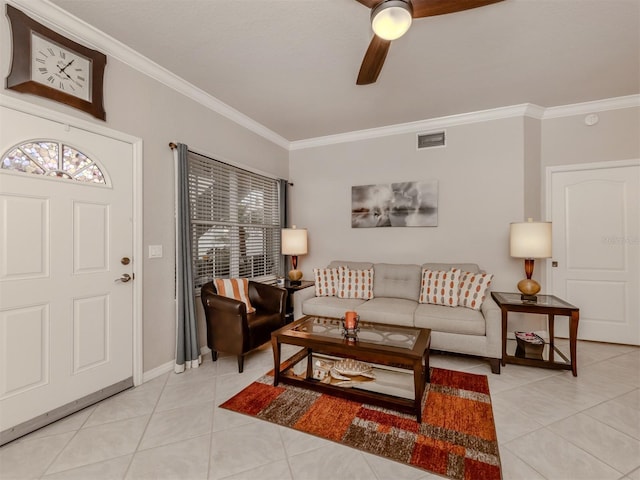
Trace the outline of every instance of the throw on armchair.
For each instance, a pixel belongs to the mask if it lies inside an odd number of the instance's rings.
[[[243,373],[244,358],[246,354],[270,340],[271,333],[284,325],[285,317],[287,290],[281,288],[256,282],[248,281],[248,294],[250,303],[255,309],[254,313],[247,313],[247,305],[242,301],[219,295],[214,282],[210,282],[201,287],[201,298],[205,312],[207,328],[207,345],[212,351],[212,359],[216,362],[218,351],[238,355],[238,372]]]

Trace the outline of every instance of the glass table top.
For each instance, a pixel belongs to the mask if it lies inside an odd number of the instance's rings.
[[[377,344],[409,349],[413,348],[419,336],[420,330],[415,328],[364,322],[359,323],[359,330],[357,334],[357,340],[360,342]],[[291,330],[295,331],[309,333],[315,335],[341,339],[344,338],[343,333],[342,321],[338,319],[311,316],[305,319],[297,326]]]
[[[492,292],[493,298],[503,304],[516,305],[539,306],[544,307],[559,308],[578,309],[575,306],[553,295],[537,295],[537,302],[522,300],[520,293]]]

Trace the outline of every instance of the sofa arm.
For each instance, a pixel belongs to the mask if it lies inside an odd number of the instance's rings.
[[[273,285],[250,281],[248,291],[250,301],[253,307],[264,313],[281,313],[284,321],[286,306],[287,290]]]
[[[204,308],[207,328],[207,346],[215,351],[223,351],[240,355],[249,337],[249,331],[247,319],[246,306],[244,302],[218,295],[213,284],[209,283],[204,285],[201,290],[201,300]]]
[[[303,303],[307,300],[311,298],[315,297],[315,286],[311,286],[300,290],[297,290],[293,296],[293,319],[296,320],[300,318],[305,315],[303,308]]]
[[[486,322],[487,354],[490,358],[502,358],[502,315],[499,307],[490,295],[490,293],[488,293],[482,305],[481,310]]]

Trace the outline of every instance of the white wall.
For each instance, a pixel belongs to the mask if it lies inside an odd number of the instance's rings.
[[[292,223],[309,229],[309,254],[299,259],[305,278],[312,278],[312,269],[335,259],[383,262],[470,261],[495,274],[494,289],[513,291],[518,280],[524,277],[522,261],[508,256],[508,223],[531,217],[537,220],[545,220],[545,170],[546,166],[640,158],[640,108],[629,107],[598,112],[599,122],[590,128],[584,124],[584,113],[541,120],[527,117],[490,121],[447,128],[447,147],[417,151],[415,133],[401,134],[292,151],[290,157],[290,178],[294,183],[291,196]],[[392,228],[352,229],[350,222],[351,186],[428,179],[439,180],[439,226],[431,228]],[[533,276],[541,282],[545,293],[545,261],[539,259]]]
[[[290,157],[290,180],[295,184],[291,190],[290,203],[293,223],[309,229],[309,254],[300,258],[299,264],[306,278],[312,278],[312,269],[335,259],[381,262],[420,263],[429,261],[474,262],[495,276],[494,288],[512,290],[523,274],[521,261],[509,258],[508,243],[509,222],[524,220],[524,120],[518,117],[446,128],[446,147],[416,151],[416,133],[408,133],[292,151]],[[362,229],[351,228],[351,186],[425,180],[437,179],[439,186],[439,221],[437,227],[376,228]]]
[[[283,178],[288,177],[288,151],[169,88],[112,57],[108,57],[105,73],[105,106],[108,121],[102,122],[78,110],[35,96],[3,90],[4,94],[103,125],[143,139],[144,212],[143,217],[144,251],[146,255],[148,245],[163,245],[165,255],[159,259],[132,259],[143,262],[143,326],[144,372],[173,361],[175,356],[174,251],[174,188],[173,157],[168,142],[181,142],[202,153],[237,163]],[[4,14],[6,8],[3,0],[0,5],[3,13],[0,22],[0,72],[3,79],[8,74],[11,60],[10,51],[11,42],[8,21]],[[201,343],[207,343],[203,336]]]
[[[587,126],[584,121],[585,114],[548,119],[544,120],[542,126],[542,155],[541,159],[542,167],[575,164],[610,161],[640,158],[640,106],[597,112],[599,120],[595,125]]]

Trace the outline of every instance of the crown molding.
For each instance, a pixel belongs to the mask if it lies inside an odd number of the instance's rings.
[[[543,119],[548,119],[565,117],[577,115],[584,115],[590,113],[627,108],[640,107],[640,94],[618,97],[601,100],[547,108],[544,112]]]
[[[297,150],[348,142],[377,138],[384,136],[425,131],[429,131],[467,124],[517,117],[521,116],[540,120],[544,120],[618,109],[640,107],[640,94],[631,95],[562,106],[546,108],[530,103],[492,109],[436,118],[431,119],[332,135],[291,142],[288,150]]]
[[[466,113],[412,122],[368,129],[291,142],[289,150],[296,150],[328,145],[378,138],[393,135],[426,131],[432,131],[449,127],[501,119],[526,116],[538,119],[542,119],[543,108],[533,104],[522,104],[474,112]]]
[[[98,49],[137,70],[162,83],[173,90],[178,92],[260,136],[285,149],[289,149],[290,142],[286,139],[261,124],[202,90],[137,52],[124,44],[46,0],[12,0],[8,3],[13,4],[38,21],[59,27],[67,34],[75,37],[84,44],[88,44],[93,48]]]

